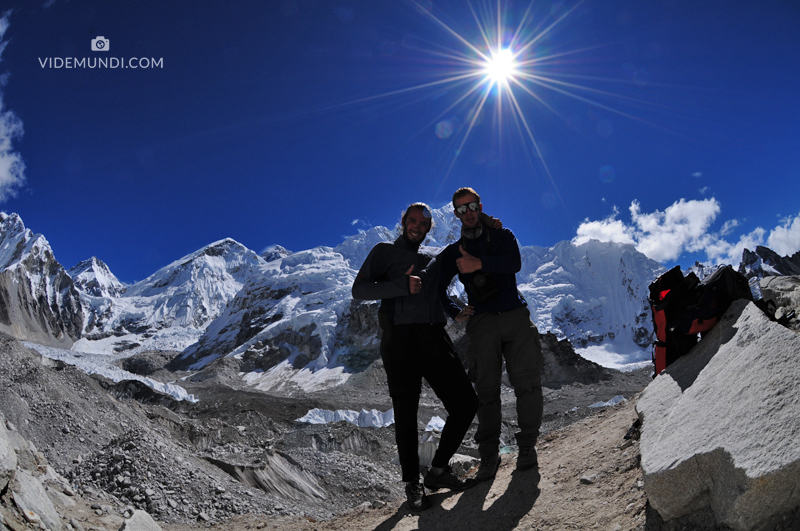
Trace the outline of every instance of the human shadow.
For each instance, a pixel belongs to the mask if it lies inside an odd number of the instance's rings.
[[[483,482],[461,493],[457,502],[452,508],[446,509],[442,505],[448,498],[460,493],[449,491],[441,491],[428,495],[433,505],[430,509],[418,513],[417,529],[422,530],[464,531],[473,529],[502,531],[514,529],[523,517],[530,512],[540,494],[538,485],[541,477],[537,468],[522,472],[514,471],[510,481],[503,492],[495,499],[491,498],[493,481]],[[404,503],[397,512],[376,527],[374,531],[387,531],[395,529],[406,515],[412,514]],[[484,510],[487,501],[491,504]]]

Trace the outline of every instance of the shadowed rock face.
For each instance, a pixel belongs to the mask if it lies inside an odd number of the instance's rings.
[[[794,310],[796,316],[800,316],[800,276],[786,276],[784,277],[774,276],[762,278],[760,283],[764,299],[774,301],[778,309],[775,314],[776,318],[780,318]],[[796,317],[788,322],[787,326],[796,331],[800,331],[800,320]]]
[[[544,361],[542,373],[542,386],[552,389],[558,389],[565,385],[577,383],[584,384],[597,383],[611,378],[609,370],[597,364],[582,357],[575,352],[571,343],[566,339],[559,340],[555,334],[549,332],[540,334],[540,338]],[[465,364],[468,341],[465,332],[465,325],[461,323],[451,323],[448,330],[461,359]]]
[[[83,314],[78,293],[71,278],[54,256],[47,240],[41,235],[35,235],[25,227],[18,215],[0,213],[0,331],[10,334],[20,339],[35,341],[44,345],[68,348],[80,337],[83,324]]]
[[[50,346],[69,348],[81,335],[83,316],[78,294],[73,285],[71,278],[50,253],[46,252],[38,256],[30,256],[14,268],[0,272],[0,331],[8,333],[20,339],[33,341]]]
[[[800,402],[800,366],[797,355],[800,350],[800,335],[770,320],[752,303],[741,300],[734,302],[715,328],[710,331],[691,352],[671,365],[646,388],[636,407],[643,422],[641,449],[645,488],[650,504],[667,521],[710,510],[716,522],[737,530],[772,529],[777,521],[800,505],[800,445],[797,406]]]
[[[600,382],[611,378],[609,371],[596,363],[585,359],[576,353],[568,340],[564,339],[559,341],[556,335],[550,332],[541,335],[541,341],[544,359],[544,365],[542,379],[543,385],[552,389],[556,389],[562,386],[575,383],[588,384]]]
[[[767,247],[757,246],[755,251],[751,251],[746,248],[743,252],[742,260],[739,266],[739,272],[749,277],[756,276],[761,277],[781,275],[800,275],[800,251],[791,256],[786,256],[782,257]]]

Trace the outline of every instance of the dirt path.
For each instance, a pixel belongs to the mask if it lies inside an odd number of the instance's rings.
[[[316,522],[303,518],[271,518],[255,515],[242,516],[219,525],[230,531],[239,531],[257,529],[291,531],[323,530],[336,531],[349,530],[402,531],[421,529],[462,531],[467,530],[562,530],[566,529],[641,530],[645,528],[645,498],[638,455],[639,441],[627,442],[624,437],[636,417],[633,399],[564,428],[549,433],[538,443],[540,471],[515,472],[515,455],[505,455],[495,481],[481,484],[463,493],[458,494],[441,491],[431,495],[434,507],[417,515],[410,513],[399,501],[375,509],[367,501],[362,507],[329,521]],[[203,522],[194,526],[161,524],[164,531],[191,531],[208,527]]]

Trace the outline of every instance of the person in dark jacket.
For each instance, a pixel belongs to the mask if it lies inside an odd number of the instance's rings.
[[[461,238],[444,249],[436,259],[439,270],[439,294],[446,313],[457,321],[467,321],[466,330],[469,341],[467,356],[469,376],[474,383],[479,400],[478,417],[479,426],[475,436],[482,462],[475,480],[484,481],[494,478],[500,463],[499,449],[502,417],[500,392],[504,358],[510,382],[515,391],[519,432],[515,435],[518,448],[517,470],[525,470],[539,466],[534,446],[538,437],[543,413],[543,397],[541,383],[543,357],[538,330],[531,320],[527,303],[517,289],[516,274],[522,267],[518,242],[510,230],[490,228],[479,221],[482,208],[479,195],[471,188],[460,188],[453,196],[455,214],[462,224]],[[456,274],[465,288],[469,304],[463,309],[448,296],[447,288]]]
[[[394,409],[396,440],[408,504],[414,512],[431,506],[424,489],[436,490],[442,488],[461,491],[474,484],[455,475],[449,467],[449,461],[458,449],[474,417],[478,404],[478,400],[445,328],[446,320],[437,291],[438,284],[435,267],[425,272],[425,281],[419,276],[432,259],[432,254],[419,248],[432,226],[431,210],[423,203],[413,203],[402,216],[402,235],[393,242],[381,242],[373,248],[360,269],[352,288],[353,299],[380,300],[379,321],[382,331],[380,350]],[[421,485],[418,446],[417,414],[422,378],[426,380],[443,404],[448,414],[433,461]]]

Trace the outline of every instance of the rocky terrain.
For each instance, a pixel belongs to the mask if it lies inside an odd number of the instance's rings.
[[[545,411],[538,472],[514,473],[515,398],[511,387],[503,387],[505,460],[495,481],[461,494],[435,493],[433,510],[412,516],[404,509],[392,427],[358,426],[344,421],[314,424],[297,421],[313,409],[387,412],[391,406],[377,349],[376,303],[351,301],[349,288],[358,265],[373,244],[392,235],[380,226],[348,239],[339,246],[291,253],[278,247],[260,256],[227,238],[176,261],[134,286],[122,286],[102,262],[92,258],[67,271],[56,261],[44,237],[27,231],[16,214],[0,218],[0,525],[13,530],[197,529],[217,526],[229,529],[453,529],[465,527],[487,529],[800,529],[795,490],[773,497],[768,527],[717,524],[727,514],[758,515],[740,506],[731,512],[725,494],[707,504],[716,476],[689,468],[696,489],[685,493],[691,504],[665,514],[665,499],[646,504],[656,473],[672,474],[674,463],[702,461],[703,446],[690,447],[674,458],[668,451],[649,473],[643,443],[658,447],[661,436],[681,437],[672,432],[659,434],[645,422],[640,444],[636,427],[639,394],[651,381],[650,365],[630,373],[604,368],[577,355],[571,346],[635,348],[628,361],[642,359],[641,348],[651,342],[646,286],[663,267],[642,257],[630,246],[592,242],[577,246],[565,242],[551,249],[526,247],[519,284],[543,333]],[[769,390],[772,401],[767,409],[758,395],[736,405],[759,411],[759,431],[728,434],[748,449],[760,446],[760,433],[780,434],[793,442],[800,427],[794,415],[796,370],[796,334],[762,316],[760,326],[751,311],[749,325],[730,316],[694,360],[695,377],[675,380],[689,354],[656,381],[671,399],[654,401],[666,418],[683,416],[672,411],[673,403],[694,404],[694,396],[738,395],[738,386]],[[781,258],[761,247],[747,259],[746,275],[761,277],[762,290],[796,333],[799,320],[787,318],[800,308],[798,277],[769,276],[794,269],[799,255]],[[775,484],[773,473],[792,485],[800,458],[800,447],[790,441],[781,446],[780,460],[756,452],[748,470],[768,470],[767,475],[750,477],[734,466],[738,494]],[[696,375],[709,374],[705,361],[721,350],[743,368],[725,383],[708,376],[709,388],[692,387]],[[453,464],[458,473],[473,474],[478,463],[471,431]],[[445,413],[430,389],[422,389],[419,428]],[[444,218],[435,227],[433,243],[446,243],[454,231]],[[773,350],[781,353],[781,392],[772,385]],[[448,331],[461,354],[466,349],[463,326],[452,324]],[[438,435],[434,428],[419,446],[424,459]],[[781,331],[755,344],[752,339],[777,326]],[[758,359],[765,371],[747,370]],[[667,483],[668,492],[682,489]]]
[[[135,381],[114,383],[40,356],[6,335],[0,341],[0,372],[4,375],[0,401],[7,431],[25,442],[19,455],[28,454],[34,471],[51,469],[55,479],[48,488],[64,523],[73,519],[85,529],[115,529],[138,509],[146,511],[166,529],[171,525],[187,528],[252,521],[253,525],[291,521],[297,524],[331,522],[366,510],[403,514],[403,496],[398,467],[390,463],[394,455],[393,428],[361,428],[345,422],[316,425],[295,422],[310,409],[390,409],[382,367],[377,363],[340,387],[289,399],[225,386],[212,379],[184,383],[199,402],[175,401]],[[578,425],[597,432],[592,423],[602,409],[587,406],[620,394],[631,398],[649,382],[649,368],[629,374],[600,368],[595,376],[585,375],[586,383],[558,384],[546,389],[545,435],[542,462],[551,443],[560,446],[567,435],[558,430]],[[419,418],[421,429],[432,416],[444,414],[434,394],[427,389],[422,398]],[[128,367],[139,366],[152,370],[170,358],[151,353],[125,362]],[[461,471],[476,467],[475,451],[469,436],[461,450]],[[513,392],[505,389],[506,439],[514,433]],[[609,436],[617,447],[625,442],[621,437],[635,418],[626,401],[624,419],[618,421],[621,434]],[[24,525],[12,500],[2,497],[4,519]],[[158,367],[153,373],[174,379],[178,376]],[[511,474],[513,459],[505,459],[509,468],[500,474]],[[635,462],[635,447],[626,454]]]
[[[252,390],[237,373],[243,360],[220,358],[200,373],[171,373],[165,366],[177,353],[145,352],[118,362],[127,368],[166,381],[179,381],[198,401],[178,401],[134,380],[114,382],[42,356],[10,336],[0,336],[0,412],[0,519],[7,529],[93,530],[142,529],[185,531],[204,528],[316,530],[375,529],[601,529],[667,531],[690,529],[737,529],[718,524],[712,511],[691,512],[667,521],[647,502],[647,473],[642,467],[642,444],[647,429],[653,442],[652,426],[640,425],[639,396],[652,390],[650,367],[628,373],[602,368],[577,356],[567,342],[547,333],[542,336],[545,358],[545,419],[539,445],[540,469],[518,474],[514,469],[515,448],[510,444],[515,427],[513,390],[503,388],[505,453],[497,478],[463,493],[435,492],[431,509],[415,516],[405,508],[398,467],[391,462],[395,454],[392,428],[363,428],[346,422],[307,424],[296,421],[311,409],[388,409],[390,405],[382,366],[378,361],[338,386],[313,392],[296,391],[289,397]],[[760,328],[774,330],[789,347],[798,337],[776,323],[768,324],[751,303],[747,324],[731,313],[709,338],[655,381],[670,390],[670,377],[693,387],[678,376],[686,365],[701,371],[711,347],[724,346],[734,356],[752,340],[728,340],[738,328],[748,337],[758,337]],[[763,291],[786,308],[798,309],[797,278],[762,280]],[[770,409],[785,418],[779,432],[791,438],[796,422],[780,404],[795,400],[792,385],[782,387]],[[800,510],[792,506],[756,529],[783,530],[800,527]],[[461,473],[474,473],[478,459],[469,434],[453,466]],[[420,401],[420,430],[433,415],[444,415],[437,398],[426,388]],[[780,378],[792,380],[793,356],[781,355],[787,365]],[[616,406],[590,407],[619,395],[627,398]],[[764,346],[755,352],[769,364],[770,357]],[[450,331],[460,347],[464,342],[457,329]],[[13,453],[16,466],[6,466]],[[702,485],[702,472],[693,479]],[[791,474],[793,464],[780,474]],[[759,400],[745,402],[757,408]]]

